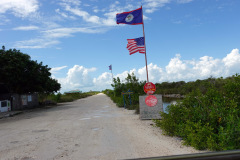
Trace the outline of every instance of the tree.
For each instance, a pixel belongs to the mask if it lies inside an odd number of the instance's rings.
[[[4,83],[9,89],[11,91],[9,92],[22,94],[23,93],[35,93],[33,92],[50,93],[57,92],[61,87],[57,80],[51,78],[50,68],[46,65],[44,66],[41,61],[39,64],[37,61],[33,61],[29,55],[23,53],[19,50],[13,49],[5,50],[5,49],[4,45],[0,51],[0,83]]]
[[[124,88],[124,84],[122,83],[121,82],[119,77],[116,78],[118,79],[114,78],[113,79],[113,84],[110,85],[113,87],[114,87],[114,95],[117,96],[121,96],[121,92],[123,92]]]
[[[147,81],[143,81],[139,82],[139,80],[132,71],[132,74],[127,73],[129,74],[128,75],[125,79],[126,81],[125,85],[126,84],[127,89],[131,89],[129,90],[134,91],[135,95],[137,95],[137,96],[145,94],[143,88],[143,87],[146,82]]]

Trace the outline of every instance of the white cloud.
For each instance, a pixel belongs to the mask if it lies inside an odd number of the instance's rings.
[[[158,8],[160,8],[164,6],[168,3],[170,3],[170,0],[145,0],[144,3],[145,3],[144,7],[146,8],[146,13],[151,13],[155,12]]]
[[[180,20],[176,20],[178,21],[173,21],[174,24],[182,24],[182,21]]]
[[[103,25],[110,26],[115,26],[116,24],[116,16],[117,12],[115,11],[111,12],[109,12],[104,14],[104,16],[107,18],[102,18],[101,20]]]
[[[88,12],[84,11],[81,9],[79,7],[81,3],[81,1],[75,0],[68,1],[66,0],[61,0],[63,1],[59,4],[64,8],[64,10],[69,12],[73,14],[74,15],[81,17],[87,22],[94,23],[98,24],[99,22],[100,17],[99,19],[99,17],[94,15],[90,15]],[[55,11],[59,13],[63,16],[68,16],[64,13],[65,14],[61,13],[60,12],[61,11],[59,9]],[[75,7],[72,7],[73,6]]]
[[[192,2],[194,0],[177,0],[177,2],[182,4]]]
[[[57,67],[51,68],[50,72],[53,74],[56,73],[61,70],[67,67],[68,66],[60,66],[62,67]]]
[[[28,16],[33,13],[37,11],[39,7],[38,1],[36,0],[1,0],[0,3],[0,14],[8,11],[18,17],[24,17]]]
[[[146,20],[150,20],[152,19],[148,17],[144,15],[143,14],[143,19]]]
[[[66,11],[74,15],[75,16],[81,17],[85,22],[92,23],[99,26],[115,26],[117,25],[115,21],[116,15],[118,13],[131,10],[136,9],[136,4],[138,7],[139,3],[140,2],[133,4],[128,3],[124,6],[120,6],[120,2],[116,1],[112,3],[107,7],[105,7],[109,9],[108,10],[104,9],[100,9],[97,7],[93,7],[93,8],[92,12],[97,13],[101,11],[101,12],[105,12],[102,17],[95,15],[90,14],[90,12],[86,11],[80,7],[84,7],[84,5],[79,5],[81,4],[79,1],[78,5],[73,5],[73,3],[68,2],[65,0],[63,0],[60,4],[63,8]],[[160,8],[171,2],[171,0],[144,0],[144,9],[146,13],[151,13],[155,12],[158,8]],[[179,0],[176,2],[181,3],[188,3],[192,0]],[[144,16],[144,20],[151,19],[145,16]],[[62,16],[66,17],[66,13]],[[179,21],[175,22],[178,23],[182,23]]]
[[[99,33],[104,32],[104,29],[94,28],[90,27],[88,28],[58,28],[50,30],[43,31],[45,38],[46,37],[55,38],[68,37],[73,36],[73,33],[79,33],[77,32],[86,33]]]
[[[89,4],[84,4],[83,6],[88,7],[92,6]]]
[[[156,82],[160,83],[166,81],[193,81],[199,79],[203,79],[208,78],[211,76],[218,78],[219,77],[224,77],[231,76],[237,73],[240,73],[239,65],[240,63],[240,54],[238,49],[233,49],[230,53],[226,55],[223,59],[219,59],[207,56],[203,56],[197,60],[181,60],[180,54],[178,54],[170,60],[168,64],[164,67],[160,67],[156,64],[151,63],[148,65],[149,77],[149,81],[156,83]],[[111,89],[112,77],[111,73],[107,72],[103,73],[97,77],[92,78],[89,74],[91,72],[95,72],[97,68],[92,68],[88,69],[82,66],[76,65],[68,71],[66,78],[57,78],[62,85],[62,90],[64,91],[76,89],[79,89],[83,91],[96,90],[100,91],[109,88]],[[119,77],[123,83],[128,74],[133,73],[138,77],[140,81],[146,81],[146,70],[145,66],[138,69],[133,69],[114,75],[115,78]]]
[[[92,12],[98,13],[99,11],[100,10],[96,8],[92,10],[94,11]]]
[[[63,92],[71,90],[79,89],[83,91],[86,91],[88,88],[93,86],[94,84],[93,79],[90,74],[92,73],[90,72],[95,72],[96,70],[96,68],[86,68],[82,66],[76,65],[73,66],[73,67],[69,69],[66,77],[64,78],[57,78],[59,83],[61,83],[62,90]]]
[[[47,48],[60,43],[60,41],[56,39],[61,38],[69,37],[73,36],[74,33],[101,33],[105,31],[105,29],[101,28],[55,28],[57,29],[52,29],[43,31],[40,33],[44,34],[40,37],[39,38],[22,41],[17,41],[15,45],[15,47],[20,48],[27,48],[36,49],[43,48]]]
[[[151,63],[149,64],[148,65],[148,74],[149,80],[154,81],[152,80],[161,81],[162,76],[161,76],[163,73],[163,69],[157,66],[156,64]],[[130,72],[130,75],[133,71],[134,73],[139,79],[140,80],[147,80],[146,68],[145,66],[137,70],[135,69],[130,70],[129,74]]]
[[[109,11],[113,12],[111,11],[116,11],[117,7],[118,9],[119,7],[120,2],[118,1],[113,2],[115,3],[110,4],[109,9]],[[126,6],[125,7],[125,8],[130,6],[128,5]],[[131,6],[132,6],[132,5],[131,4]]]
[[[0,20],[0,25],[5,25],[9,23],[10,21],[11,20],[6,17],[7,16],[1,15],[1,14],[0,12],[0,16],[1,22]]]
[[[176,74],[182,71],[186,70],[187,66],[186,68],[186,64],[185,64],[179,59],[181,58],[180,54],[177,54],[176,57],[172,58],[169,63],[166,67],[166,72],[169,74]]]
[[[78,8],[73,8],[69,6],[66,6],[66,11],[68,11],[75,15],[82,17],[86,22],[89,22],[99,24],[100,22],[100,18],[97,16],[93,15],[93,16],[89,14],[89,13]]]
[[[88,10],[83,10],[87,8],[82,4],[81,0],[60,0],[57,2],[60,6],[60,8],[55,8],[55,16],[49,16],[43,13],[38,12],[40,4],[38,0],[0,0],[0,16],[1,20],[0,25],[4,25],[10,21],[10,19],[7,19],[3,13],[11,13],[19,17],[27,17],[31,24],[38,24],[37,26],[33,25],[16,27],[12,30],[20,30],[24,31],[33,30],[40,30],[38,37],[32,38],[29,40],[17,41],[14,45],[20,48],[47,48],[60,43],[59,38],[70,37],[77,33],[100,33],[104,32],[110,28],[107,27],[116,26],[116,13],[119,13],[136,9],[136,6],[140,4],[140,2],[128,2],[124,5],[120,5],[121,1],[112,1],[110,5],[103,8],[99,8],[99,6],[92,7],[92,11],[89,11],[90,7],[87,7]],[[144,0],[144,6],[146,12],[151,13],[160,8],[171,2],[171,0]],[[67,22],[64,26],[56,22],[65,22],[71,20],[78,20],[81,19],[85,22],[83,25],[88,26],[95,26],[91,28],[85,27],[77,28],[79,27],[69,27]],[[190,0],[178,0],[177,3],[185,3],[190,2]],[[144,20],[152,19],[144,15]],[[175,23],[181,23],[179,21]],[[95,14],[99,12],[99,14]]]
[[[91,90],[100,91],[104,89],[109,89],[113,87],[111,87],[112,81],[112,74],[108,72],[106,72],[102,73],[99,77],[93,79],[94,86],[92,87],[95,88]]]
[[[237,65],[235,64],[239,65],[240,58],[239,51],[238,49],[234,49],[230,52],[232,53],[227,54],[227,56],[223,59],[223,63],[224,62],[226,67],[231,67]]]
[[[120,2],[118,1],[116,1],[110,5],[108,11],[105,10],[107,9],[101,9],[101,10],[97,7],[93,7],[93,12],[95,13],[102,12],[106,12],[102,15],[105,17],[100,17],[96,15],[92,15],[88,12],[80,8],[80,4],[78,5],[73,5],[72,3],[68,3],[65,1],[63,2],[60,3],[60,4],[66,12],[75,16],[81,17],[85,22],[91,23],[96,25],[100,27],[103,26],[115,26],[116,24],[115,20],[116,16],[116,12],[117,13],[124,11],[126,10],[124,9],[129,9],[129,6],[132,10],[133,6],[132,5],[130,6],[128,5],[123,8],[122,8],[118,6]],[[64,13],[59,11],[61,10],[59,9],[55,10],[65,18],[67,15],[65,12],[63,16],[62,14]]]
[[[73,8],[68,7],[68,8],[65,9],[75,15],[82,17],[84,21],[91,23],[96,24],[100,26],[104,25],[108,26],[112,26],[116,25],[116,19],[115,21],[116,13],[117,13],[116,9],[113,11],[105,13],[104,16],[107,18],[101,18],[95,15],[91,15],[87,12],[79,9]]]
[[[116,75],[114,75],[115,78],[118,77],[122,80],[120,81],[125,81],[125,79],[129,73],[133,73],[130,71],[125,71]],[[133,72],[137,70],[135,69],[132,70]]]
[[[37,30],[40,28],[36,26],[21,26],[19,27],[13,28],[13,30],[21,30],[25,31],[32,30]]]
[[[173,1],[169,0],[144,0],[144,6],[146,13],[152,13],[156,11],[157,10],[159,10],[157,9],[165,6],[165,5]],[[188,3],[194,0],[177,0],[176,2],[181,4]]]
[[[239,49],[234,49],[230,52],[232,53],[227,54],[227,56],[222,60],[224,64],[224,67],[226,67],[228,72],[226,73],[229,74],[233,74],[233,72],[236,73],[240,73],[239,69],[239,65],[240,59]]]
[[[62,1],[61,4],[62,5],[64,6],[69,5],[79,6],[81,3],[81,1],[79,0],[60,0]]]
[[[16,48],[29,48],[34,49],[45,48],[49,47],[53,45],[55,45],[61,43],[57,40],[48,39],[44,38],[40,38],[38,39],[34,39],[23,41],[17,41],[15,45]]]
[[[222,69],[222,64],[220,59],[214,59],[213,57],[205,56],[200,58],[200,61],[199,61],[195,63],[191,72],[192,72],[192,74],[196,73],[199,74],[194,76],[198,76],[202,78],[206,78],[212,76],[214,76],[215,77],[225,73],[221,72],[225,69],[223,67]]]
[[[55,12],[61,15],[62,17],[67,18],[68,18],[68,15],[67,14],[60,11],[60,9],[56,9]]]
[[[60,3],[59,3],[63,8],[63,9],[66,13],[61,12],[59,8],[55,11],[64,17],[67,17],[68,14],[67,13],[76,17],[81,17],[85,22],[89,23],[94,24],[99,27],[106,26],[116,26],[116,14],[119,13],[126,11],[135,9],[136,7],[135,5],[129,4],[126,5],[122,7],[120,6],[120,2],[118,1],[116,1],[109,5],[108,9],[100,9],[97,7],[93,7],[92,13],[104,12],[102,17],[95,15],[89,13],[91,12],[86,11],[82,8],[80,8],[85,6],[80,6],[80,2],[78,5],[74,5],[71,3],[69,3],[65,0]],[[159,7],[161,7],[165,5],[165,4],[169,2],[169,0],[156,0],[158,1],[152,0],[146,0],[145,6],[147,6],[147,10],[155,10]],[[146,16],[144,16],[144,20],[151,19]]]

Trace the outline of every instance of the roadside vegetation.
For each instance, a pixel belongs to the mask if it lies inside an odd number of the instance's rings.
[[[161,112],[162,120],[155,120],[156,126],[161,127],[166,135],[175,136],[181,137],[184,141],[184,144],[193,146],[194,148],[202,150],[206,149],[213,150],[231,150],[240,148],[240,89],[239,91],[240,83],[240,75],[234,75],[236,76],[229,77],[225,79],[221,78],[217,79],[210,78],[211,81],[204,81],[201,86],[194,89],[180,102],[175,105],[171,105],[167,107],[168,114]]]
[[[146,82],[147,81],[139,81],[139,79],[132,73],[133,74],[128,74],[128,75],[125,79],[125,81],[121,81],[119,77],[115,78],[113,78],[113,82],[112,84],[113,90],[108,89],[103,91],[106,95],[107,95],[115,102],[118,107],[124,107],[124,101],[125,99],[125,107],[128,109],[136,110],[136,113],[139,113],[139,96],[141,95],[145,95],[143,88]],[[224,85],[228,79],[232,79],[232,77],[229,77],[225,79],[221,78],[216,78],[210,77],[210,78],[203,80],[199,80],[188,82],[181,81],[177,82],[168,82],[156,83],[156,90],[155,94],[161,94],[165,96],[173,94],[178,94],[182,96],[188,95],[190,93],[196,90],[200,90],[198,91],[204,94],[207,92],[209,88],[209,84],[210,84],[216,87],[220,91],[222,91]],[[124,92],[125,93],[130,90],[134,93],[129,95],[124,95],[124,99],[123,101],[123,97],[122,93]]]
[[[180,101],[175,105],[168,105],[166,113],[161,112],[162,120],[154,120],[156,126],[161,128],[165,135],[181,137],[185,145],[190,145],[197,149],[202,150],[206,149],[211,150],[227,150],[240,149],[240,75],[235,75],[225,78],[215,78],[211,77],[204,80],[198,80],[190,82],[186,82],[182,81],[178,82],[165,82],[156,84],[157,89],[155,93],[164,95],[171,94],[177,94],[184,95],[185,98]],[[139,81],[134,74],[128,74],[124,82],[121,82],[119,77],[113,79],[113,90],[105,90],[104,93],[108,95],[116,104],[119,107],[124,107],[123,95],[121,93],[129,90],[134,93],[130,95],[131,99],[131,106],[130,103],[129,95],[125,95],[126,109],[135,109],[138,114],[139,112],[139,95],[144,95],[143,87],[146,81]]]
[[[131,74],[127,74],[129,75],[125,78],[125,82],[121,82],[120,78],[119,77],[115,78],[113,78],[113,82],[112,86],[114,89],[115,90],[110,90],[108,89],[104,91],[103,92],[107,95],[115,102],[118,107],[124,107],[124,101],[125,99],[125,108],[132,110],[136,110],[136,113],[139,113],[139,96],[145,94],[143,90],[143,87],[146,82],[144,81],[139,82],[139,80],[133,73]],[[122,92],[127,93],[125,92],[130,91],[134,93],[132,94],[130,94],[122,95]],[[124,96],[124,100],[123,99]]]
[[[95,91],[90,91],[92,92],[76,93],[68,93],[60,94],[62,93],[53,94],[55,93],[49,94],[40,94],[39,97],[39,101],[42,105],[49,104],[54,104],[66,102],[71,102],[75,100],[88,97],[99,93],[101,92]]]

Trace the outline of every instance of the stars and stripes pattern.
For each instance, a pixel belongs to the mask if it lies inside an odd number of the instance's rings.
[[[145,48],[144,41],[144,37],[140,37],[140,38],[131,39],[127,39],[128,42],[127,47],[128,51],[129,49],[129,53],[130,55],[135,53],[137,52],[145,54]]]

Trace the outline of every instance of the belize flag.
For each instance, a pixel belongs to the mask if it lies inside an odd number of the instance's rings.
[[[142,7],[135,10],[127,12],[119,13],[116,15],[116,18],[117,24],[125,24],[134,25],[143,24],[142,12],[142,8]]]

